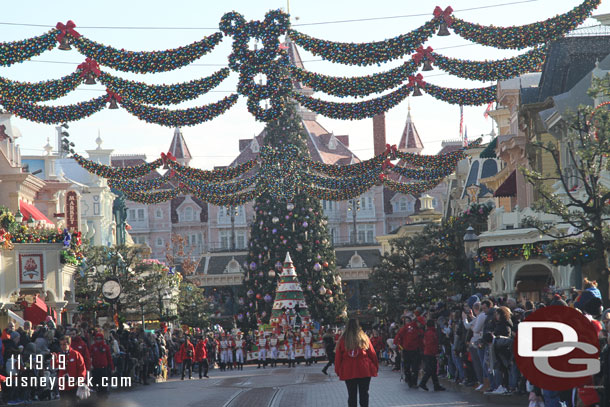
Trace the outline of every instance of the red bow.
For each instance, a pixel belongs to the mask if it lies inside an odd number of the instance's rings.
[[[64,25],[63,23],[59,22],[57,23],[56,28],[61,31],[57,36],[56,38],[58,42],[62,40],[67,34],[69,34],[74,38],[79,38],[81,35],[76,31],[73,29],[76,27],[75,23],[71,20],[70,20]]]
[[[171,171],[170,169],[169,177],[171,178],[175,176],[176,172],[172,169]]]
[[[116,102],[121,102],[122,98],[119,94],[107,89],[107,96],[105,100],[106,102],[110,102],[113,98]]]
[[[380,181],[384,181],[386,177],[386,174],[382,173],[378,175],[380,176],[379,177]]]
[[[417,64],[419,64],[421,60],[426,59],[430,61],[434,63],[435,59],[431,54],[433,50],[432,47],[428,46],[425,50],[422,45],[416,49],[416,53],[412,56],[412,60]]]
[[[392,156],[397,153],[397,146],[395,145],[386,144],[386,148],[385,155],[389,155],[391,154]]]
[[[412,76],[412,75],[408,77],[409,81],[407,85],[409,87],[413,87],[416,85],[422,88],[424,88],[426,84],[423,80],[423,76],[419,72],[416,76]]]
[[[382,170],[385,170],[387,168],[393,168],[394,166],[394,164],[390,162],[390,160],[389,158],[385,160],[382,165]]]
[[[450,14],[454,11],[453,10],[451,6],[449,6],[443,11],[438,5],[434,10],[433,14],[435,18],[442,18],[447,25],[449,26],[452,24],[453,20]]]
[[[162,153],[161,152],[161,157],[163,161],[164,165],[165,164],[169,161],[176,161],[176,159],[171,152],[166,153],[168,154]],[[174,176],[172,175],[171,175],[169,176]]]
[[[185,184],[181,182],[179,184],[179,189],[185,189]]]
[[[95,60],[90,58],[86,58],[85,62],[79,64],[77,68],[81,70],[80,76],[84,77],[86,73],[90,72],[94,73],[96,77],[100,75],[101,73],[100,68],[99,70],[99,65]]]

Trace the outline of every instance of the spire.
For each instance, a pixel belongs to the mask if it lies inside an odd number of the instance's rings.
[[[423,144],[412,120],[411,114],[410,101],[408,107],[408,112],[405,126],[399,143],[398,150],[406,152],[420,154],[423,149]]]
[[[292,264],[293,262],[289,253],[290,252],[287,252],[286,257],[284,263],[290,263]]]
[[[98,135],[95,141],[97,145],[97,150],[101,150],[101,145],[103,142],[103,140],[101,138],[101,132],[98,128]]]
[[[177,162],[187,167],[192,158],[191,154],[185,141],[181,131],[179,127],[175,127],[174,136],[171,142],[169,152],[176,158]]]

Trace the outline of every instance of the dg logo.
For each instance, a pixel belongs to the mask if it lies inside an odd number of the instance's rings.
[[[547,390],[560,391],[582,386],[590,381],[590,377],[600,371],[599,348],[599,342],[595,328],[589,320],[577,310],[562,306],[549,306],[534,312],[518,325],[517,335],[513,345],[516,364],[523,375],[534,385]]]

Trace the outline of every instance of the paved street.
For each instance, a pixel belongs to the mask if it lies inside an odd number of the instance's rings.
[[[145,386],[139,386],[131,390],[113,393],[105,405],[115,407],[194,407],[198,406],[213,407],[267,407],[302,406],[323,407],[343,407],[347,405],[347,393],[344,384],[334,374],[330,377],[323,375],[320,371],[323,365],[319,363],[311,367],[299,366],[292,369],[284,367],[261,369],[254,367],[245,367],[243,372],[220,372],[213,369],[210,379],[201,380],[197,379],[183,381],[172,379],[166,382]],[[371,406],[412,407],[475,407],[493,404],[497,407],[513,404],[518,400],[509,397],[499,397],[492,399],[472,394],[472,392],[451,390],[437,393],[406,389],[404,384],[399,382],[399,375],[383,366],[378,377],[371,382]]]

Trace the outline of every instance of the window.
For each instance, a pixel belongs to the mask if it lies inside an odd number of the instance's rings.
[[[128,212],[128,219],[131,220],[135,220],[136,218],[136,210],[134,209],[130,209]]]
[[[337,238],[336,229],[334,228],[329,228],[329,233],[331,238],[331,242],[333,243],[337,243]]]
[[[189,206],[185,208],[183,213],[184,217],[184,221],[193,221],[193,208]]]
[[[157,238],[156,241],[156,245],[160,247],[162,247],[164,244],[164,239],[162,238]]]
[[[240,233],[240,234],[236,236],[236,247],[237,249],[241,249],[245,248],[246,244],[245,243],[245,235],[242,233]]]
[[[148,244],[147,243],[147,238],[144,236],[133,236],[133,240],[135,244],[144,245]]]
[[[137,209],[138,219],[138,221],[144,221],[145,219],[145,211],[142,207],[142,209]]]
[[[357,226],[357,243],[373,243],[375,234],[374,225],[370,224],[361,224]]]
[[[231,249],[231,230],[223,230],[219,232],[220,245],[220,249]],[[247,242],[246,236],[246,232],[242,230],[238,230],[240,231],[235,231],[235,249],[245,249]]]
[[[404,197],[402,197],[399,202],[400,213],[401,212],[406,212],[407,210],[407,199]]]
[[[156,209],[155,213],[155,217],[158,219],[161,219],[163,217],[163,213],[161,209]]]
[[[239,224],[245,224],[245,210],[244,206],[238,206],[236,207],[219,207],[218,218],[218,224],[231,224],[231,217],[233,214],[233,219],[234,223]]]
[[[324,211],[327,212],[331,212],[335,210],[336,209],[336,205],[334,201],[332,201],[322,200],[322,206]]]

